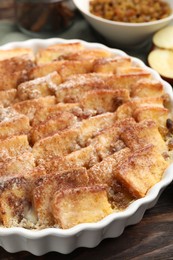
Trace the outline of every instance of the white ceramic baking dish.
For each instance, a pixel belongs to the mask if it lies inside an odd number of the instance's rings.
[[[125,210],[121,212],[112,214],[106,217],[102,220],[96,223],[81,224],[66,230],[55,228],[49,228],[42,230],[29,230],[17,227],[11,228],[0,228],[0,244],[6,251],[10,252],[27,251],[36,255],[42,255],[48,252],[53,251],[67,254],[79,247],[87,247],[91,248],[97,246],[103,239],[117,237],[121,235],[125,227],[140,222],[146,210],[154,206],[163,190],[173,181],[173,165],[171,165],[165,172],[161,181],[151,188],[145,197],[134,202]],[[76,39],[72,40],[67,40],[54,38],[49,40],[34,39],[21,42],[13,42],[0,47],[0,49],[9,49],[17,47],[31,47],[35,51],[40,48],[43,48],[56,43],[66,43],[80,41],[88,48],[94,48],[109,49],[111,52],[123,56],[128,55],[118,49],[111,49],[101,44],[82,41]],[[141,61],[139,59],[132,57],[133,62],[144,68],[152,74],[154,78],[159,80],[163,83],[166,93],[168,93],[173,101],[173,94],[171,86],[160,78],[159,74],[148,67]]]

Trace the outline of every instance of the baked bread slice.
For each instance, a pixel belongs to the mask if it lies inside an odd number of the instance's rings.
[[[0,107],[0,139],[4,139],[6,138],[15,136],[20,135],[28,134],[31,128],[30,124],[29,123],[29,118],[26,116],[21,114],[16,111],[11,107],[5,107],[7,108]]]
[[[162,155],[156,150],[154,146],[150,145],[146,146],[142,149],[137,150],[129,156],[122,161],[120,163],[116,168],[115,175],[116,173],[116,177],[131,193],[138,198],[143,197],[144,197],[149,189],[154,185],[161,180],[162,176],[162,174],[166,168],[167,168],[168,164],[164,159]]]
[[[30,175],[36,166],[35,159],[33,155],[29,150],[28,152],[24,152],[20,154],[13,157],[8,157],[0,160],[0,177],[9,178],[9,177],[30,176]]]
[[[109,58],[105,58],[103,57],[99,59],[96,59],[93,64],[93,72],[100,73],[112,73],[116,74],[121,68],[128,68],[132,66],[131,58],[129,57],[123,57],[117,56],[115,57]]]
[[[9,158],[18,156],[18,155],[26,152],[31,151],[31,148],[29,144],[27,135],[18,135],[20,136],[16,136],[10,137],[0,141],[0,156],[1,160]]]
[[[26,58],[30,59],[34,61],[35,60],[35,56],[33,51],[32,48],[13,48],[15,49],[4,50],[0,50],[0,60],[4,60],[9,59],[16,57],[28,57]]]
[[[29,74],[31,70],[34,66],[34,62],[29,58],[25,56],[20,56],[16,57],[13,57],[8,59],[0,60],[0,90],[6,90],[16,88],[21,83],[28,80],[29,78]]]
[[[84,61],[76,60],[55,60],[50,63],[37,66],[32,69],[29,74],[30,79],[33,79],[45,76],[55,71],[60,75],[62,83],[63,82],[70,76],[75,74],[79,74],[88,73],[92,71],[93,66],[93,62],[89,60],[82,60]]]
[[[61,78],[57,72],[55,71],[43,77],[25,82],[20,84],[17,88],[17,92],[18,96],[17,97],[19,101],[34,99],[51,95],[53,95],[56,90],[58,84],[59,85],[61,82]]]
[[[157,80],[141,79],[132,87],[131,94],[132,97],[146,98],[147,97],[161,97],[164,93],[163,89],[163,85],[158,81]]]
[[[86,92],[79,102],[81,107],[86,110],[92,110],[96,111],[97,114],[99,114],[107,112],[113,112],[121,105],[126,102],[130,99],[129,95],[129,91],[125,89],[113,90],[108,90],[105,89],[101,90],[95,90]]]
[[[40,140],[49,136],[51,136],[66,129],[68,129],[75,125],[77,122],[78,121],[76,115],[75,117],[72,113],[66,112],[60,112],[55,115],[51,117],[44,122],[41,123],[41,124],[33,126],[30,132],[30,140],[32,143],[33,144]]]
[[[43,64],[50,63],[54,60],[59,60],[63,59],[64,56],[72,53],[75,52],[75,53],[79,51],[84,49],[84,47],[81,43],[77,42],[73,42],[75,43],[64,43],[56,44],[49,46],[46,48],[39,49],[37,53],[36,54],[36,63],[39,65]]]
[[[15,177],[5,181],[1,179],[0,192],[0,219],[4,227],[14,227],[19,226],[21,222],[25,217],[25,214],[28,210],[29,212],[30,202],[29,196],[30,192],[29,187],[27,180],[23,177],[17,178],[19,177]]]
[[[34,174],[37,174],[38,171],[42,171],[44,175],[45,174],[53,174],[56,172],[61,172],[65,171],[70,170],[73,168],[77,168],[82,167],[88,169],[100,161],[100,159],[94,146],[90,145],[89,146],[73,152],[65,156],[55,156],[52,158],[47,158],[43,160],[38,160],[38,165]]]
[[[148,119],[151,119],[156,122],[159,127],[165,128],[166,126],[166,122],[169,117],[169,112],[167,108],[156,106],[152,105],[154,106],[148,106],[140,107],[134,111],[134,116],[138,122]]]
[[[50,206],[52,199],[52,197],[54,197],[55,192],[67,189],[68,188],[75,188],[83,186],[87,186],[89,181],[86,170],[85,168],[73,168],[71,169],[72,170],[55,173],[51,175],[46,175],[41,177],[36,180],[34,185],[33,192],[33,206],[37,214],[38,218],[39,225],[48,226],[54,224],[54,219],[52,214],[52,210]]]
[[[58,133],[51,136],[43,139],[35,143],[33,147],[33,152],[36,159],[42,158],[45,159],[46,157],[59,156],[64,156],[71,153],[72,152],[81,149],[81,148],[86,146],[90,139],[94,138],[97,135],[105,128],[110,126],[110,125],[114,123],[115,117],[116,116],[112,113],[109,113],[101,115],[84,120],[79,124],[71,128]]]
[[[29,118],[30,122],[34,117],[35,113],[39,110],[45,107],[47,107],[55,104],[55,97],[53,96],[48,96],[46,97],[42,97],[34,99],[21,101],[14,104],[13,107],[17,112],[25,115]]]
[[[67,102],[69,103],[74,102],[78,102],[83,95],[84,94],[88,91],[97,90],[101,90],[105,89],[110,90],[116,90],[125,89],[131,91],[132,87],[136,82],[142,78],[149,78],[150,74],[147,72],[142,71],[142,72],[137,73],[135,74],[131,73],[123,75],[119,75],[110,73],[106,74],[107,73],[90,73],[77,75],[69,77],[68,77],[64,83],[60,84],[57,90],[56,94],[57,98],[57,102]]]
[[[135,123],[128,126],[128,124],[125,131],[121,133],[121,138],[128,147],[133,150],[140,148],[147,144],[153,144],[161,154],[163,154],[168,151],[167,145],[166,144],[163,138],[158,129],[158,127],[156,123],[154,121],[150,120],[146,120],[139,123]]]
[[[83,223],[97,222],[113,212],[110,204],[108,201],[106,189],[104,186],[100,185],[101,186],[81,187],[72,189],[68,189],[62,190],[56,193],[53,200],[51,204],[52,208],[52,212],[55,220],[55,224],[64,229],[70,228],[76,225]]]
[[[10,89],[8,90],[4,90],[0,91],[0,105],[4,107],[7,107],[13,104],[15,101],[17,93],[17,90],[15,89]]]
[[[45,122],[51,118],[57,117],[55,116],[60,114],[58,113],[67,112],[72,113],[76,111],[80,110],[81,114],[82,113],[81,109],[77,106],[79,105],[75,103],[57,103],[59,104],[55,104],[48,106],[41,107],[43,108],[35,111],[34,117],[31,122],[32,126],[35,126],[40,124],[44,122]]]

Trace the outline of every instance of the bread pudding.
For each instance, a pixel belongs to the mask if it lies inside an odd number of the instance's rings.
[[[86,47],[79,41],[71,43],[61,43],[38,49],[35,53],[31,48],[22,48],[0,51],[0,66],[0,166],[0,219],[2,227],[23,227],[29,229],[41,229],[49,227],[55,227],[67,229],[81,223],[91,223],[96,222],[113,213],[125,210],[131,203],[140,198],[145,197],[150,188],[160,181],[166,169],[172,161],[173,125],[170,100],[164,89],[162,82],[154,78],[150,71],[134,63],[130,56],[121,56],[104,49],[91,49]]]

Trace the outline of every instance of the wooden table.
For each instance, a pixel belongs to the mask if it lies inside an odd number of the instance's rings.
[[[27,252],[22,252],[11,254],[0,248],[0,260],[27,259],[29,260],[38,258],[43,259],[74,260],[131,260],[129,259],[137,260],[152,259],[162,260],[173,259],[173,184],[170,184],[162,194],[158,202],[155,207],[147,211],[146,212],[141,222],[133,226],[127,227],[124,232],[120,237],[112,239],[106,239],[99,244],[96,248],[89,249],[87,248],[80,248],[67,255],[63,255],[58,253],[52,252],[39,257],[34,256]],[[94,32],[92,30],[80,15],[75,24],[67,31],[59,36],[59,37],[67,39],[81,39],[93,42],[100,42],[108,45],[101,37]],[[0,39],[0,45],[10,41],[23,40],[31,38],[19,32],[15,26],[10,24],[4,25],[4,23],[0,29],[0,36],[4,35]],[[150,47],[148,44],[147,48],[135,50],[123,50],[130,54],[139,58],[146,62],[147,57],[147,53]]]
[[[90,249],[86,248],[79,248],[72,252],[71,254],[65,255],[53,252],[47,254],[39,257],[34,256],[27,252],[22,252],[13,254],[7,253],[4,249],[0,248],[0,260],[27,259],[44,259],[73,260],[131,260],[129,259],[138,260],[151,260],[149,259],[164,260],[173,259],[173,183],[166,188],[166,189],[162,194],[157,204],[151,209],[146,211],[143,218],[141,222],[135,225],[127,227],[124,232],[120,237],[116,238],[106,239],[103,241],[95,248]]]

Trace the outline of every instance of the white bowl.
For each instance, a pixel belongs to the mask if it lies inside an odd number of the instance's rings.
[[[87,223],[78,225],[68,229],[48,228],[41,230],[28,230],[24,228],[15,227],[13,228],[6,228],[0,227],[0,244],[6,251],[10,252],[27,251],[35,255],[42,255],[52,251],[59,252],[65,254],[72,252],[75,249],[79,247],[87,247],[92,248],[98,245],[104,238],[112,238],[120,236],[126,226],[138,223],[142,218],[146,210],[154,206],[163,190],[173,181],[173,164],[171,164],[164,174],[162,180],[151,188],[145,197],[137,200],[130,204],[130,206],[122,212],[114,213],[106,217],[102,220],[96,223]],[[95,48],[108,50],[114,54],[122,56],[127,56],[127,54],[119,50],[109,48],[101,44],[93,43],[88,43],[84,41],[73,39],[75,40],[67,40],[54,38],[45,40],[39,39],[34,39],[21,42],[17,42],[9,43],[1,47],[0,49],[10,49],[18,47],[31,48],[36,51],[40,48],[44,48],[50,45],[58,43],[66,43],[79,41],[87,48],[91,49]],[[171,86],[166,82],[162,80],[158,73],[148,67],[139,59],[132,57],[132,62],[145,69],[150,72],[154,79],[160,80],[163,84],[165,91],[170,97],[173,103],[173,92]]]
[[[141,23],[129,23],[112,21],[105,19],[101,18],[90,13],[89,8],[89,1],[91,0],[73,0],[74,3],[77,8],[82,14],[91,26],[101,35],[108,41],[109,45],[119,47],[119,48],[123,47],[128,48],[135,47],[136,45],[140,45],[147,41],[155,32],[167,25],[173,20],[173,13],[169,16],[163,19],[158,20],[156,21]],[[170,4],[172,11],[173,9],[173,1],[171,0],[163,0],[166,2]]]

